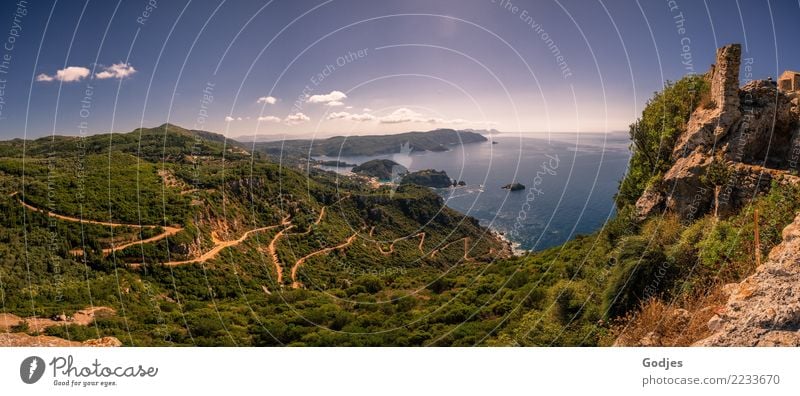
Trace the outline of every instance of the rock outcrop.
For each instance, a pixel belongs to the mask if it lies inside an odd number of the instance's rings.
[[[0,347],[119,347],[123,345],[116,337],[105,337],[97,339],[90,339],[83,342],[72,341],[57,337],[40,335],[34,336],[23,333],[0,333]]]
[[[741,116],[739,89],[739,71],[741,59],[741,47],[738,43],[717,49],[716,61],[707,75],[711,84],[709,101],[701,104],[693,113],[687,125],[686,132],[681,135],[674,150],[673,157],[681,157],[692,152],[699,147],[703,147],[725,135]]]
[[[694,344],[698,346],[800,346],[800,214],[783,232],[783,241],[770,252],[767,262],[760,266],[755,273],[738,284],[726,285],[724,289],[730,296],[724,308],[708,322],[708,327],[714,334]]]
[[[693,112],[672,153],[673,166],[664,176],[662,181],[645,192],[636,204],[637,212],[640,218],[665,210],[676,213],[684,218],[693,218],[709,212],[713,208],[714,187],[706,183],[703,177],[715,156],[721,156],[732,170],[727,183],[720,188],[719,203],[719,214],[732,213],[755,196],[768,190],[772,181],[784,182],[794,178],[786,171],[798,169],[796,156],[800,157],[800,135],[797,127],[800,116],[799,98],[795,92],[780,92],[774,83],[762,80],[750,82],[739,88],[739,71],[741,59],[741,47],[737,43],[720,48],[717,52],[716,63],[706,75],[710,82],[710,96]]]

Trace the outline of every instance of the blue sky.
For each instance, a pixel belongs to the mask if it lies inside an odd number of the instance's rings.
[[[775,76],[785,69],[800,69],[800,52],[792,41],[800,35],[800,6],[797,1],[695,1],[563,0],[559,1],[451,0],[369,1],[365,0],[251,1],[191,0],[159,1],[148,11],[148,0],[31,2],[4,0],[0,22],[0,40],[4,42],[0,79],[0,138],[107,132],[126,132],[140,126],[156,126],[168,121],[182,126],[220,132],[230,136],[279,134],[288,136],[387,133],[448,127],[530,132],[599,132],[625,130],[655,89],[690,72],[704,73],[713,61],[715,47],[732,42],[743,43],[743,57],[752,58],[753,78]]]

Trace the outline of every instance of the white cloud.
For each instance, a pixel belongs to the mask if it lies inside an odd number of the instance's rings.
[[[231,122],[235,120],[234,118],[230,116],[226,116],[225,119],[226,122]]]
[[[395,110],[390,114],[379,119],[380,123],[387,124],[395,124],[413,122],[419,122],[424,118],[421,114],[407,108],[400,108]]]
[[[351,114],[347,112],[335,112],[328,114],[329,115],[325,118],[329,120],[342,119],[347,119]]]
[[[334,107],[339,106],[343,106],[344,104],[343,102],[339,101],[331,101],[324,104],[327,106]]]
[[[407,108],[398,108],[390,114],[379,118],[379,122],[385,124],[416,123],[441,124],[465,124],[470,122],[461,118],[451,119],[444,119],[436,117],[429,117]]]
[[[107,79],[111,78],[122,79],[129,77],[133,74],[136,73],[136,69],[128,63],[117,63],[105,68],[103,71],[95,74],[95,77],[99,79]]]
[[[302,113],[298,112],[299,113],[292,114],[286,117],[284,121],[288,124],[291,125],[297,125],[311,120],[310,119],[309,117]]]
[[[329,114],[326,118],[329,120],[347,120],[359,122],[363,122],[372,121],[376,119],[376,117],[372,115],[368,114],[352,114],[348,112],[335,112]]]
[[[55,78],[60,81],[67,82],[73,82],[78,81],[89,76],[90,72],[89,68],[81,67],[71,66],[56,72]]]
[[[324,103],[335,102],[339,102],[348,97],[343,92],[337,91],[332,91],[328,94],[322,95],[312,95],[307,99],[307,103]]]
[[[370,114],[353,114],[350,118],[351,120],[356,121],[362,122],[375,120],[377,118],[376,117]]]
[[[90,75],[90,71],[88,68],[76,66],[72,66],[59,70],[57,70],[54,76],[51,76],[43,73],[36,76],[36,81],[45,82],[56,80],[63,82],[76,82],[82,80]]]
[[[346,106],[345,109],[348,110],[353,108],[353,106]]]
[[[363,108],[363,112],[372,112],[372,109],[370,108],[365,108],[367,107]]]
[[[257,103],[260,104],[274,104],[277,102],[277,98],[270,96],[265,96],[257,99]]]
[[[258,117],[258,121],[265,122],[270,122],[279,123],[282,121],[281,118],[273,116],[260,116],[262,117]]]

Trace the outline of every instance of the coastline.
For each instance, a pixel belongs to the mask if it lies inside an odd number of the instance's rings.
[[[531,251],[521,248],[521,243],[511,241],[505,234],[501,232],[490,226],[485,227],[497,238],[504,242],[508,248],[511,253],[511,257],[519,257],[525,255]]]

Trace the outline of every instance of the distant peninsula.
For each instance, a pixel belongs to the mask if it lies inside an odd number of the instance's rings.
[[[409,172],[407,168],[391,160],[385,159],[375,159],[366,162],[353,168],[353,173],[363,176],[372,177],[382,180],[386,180],[405,185],[412,184],[425,187],[436,188],[446,188],[458,185],[463,186],[465,182],[458,182],[450,178],[446,172],[432,169],[427,169],[413,172]]]
[[[304,158],[309,156],[326,156],[330,157],[353,156],[372,156],[405,152],[419,152],[426,151],[437,152],[446,151],[453,147],[464,144],[479,143],[489,141],[486,137],[476,132],[447,129],[438,129],[425,132],[410,132],[388,135],[362,136],[337,136],[326,139],[312,140],[291,140],[255,143],[253,149],[268,155],[285,157],[292,156]]]

